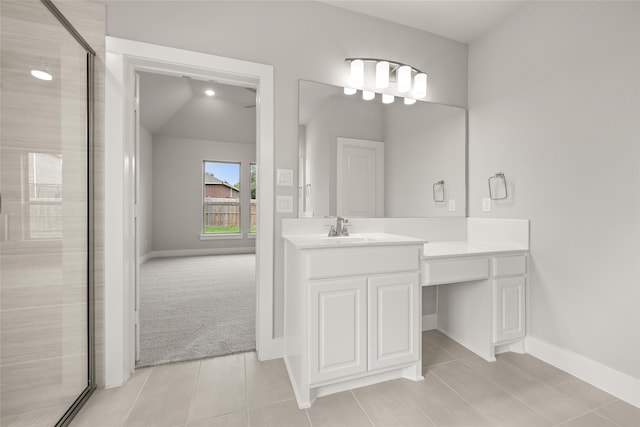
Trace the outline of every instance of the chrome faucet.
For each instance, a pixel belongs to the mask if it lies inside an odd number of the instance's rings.
[[[328,235],[328,237],[349,236],[349,232],[345,224],[349,222],[347,218],[341,217],[337,217],[336,221],[336,225],[331,225]]]
[[[341,217],[337,217],[336,232],[337,236],[349,236],[349,233],[347,228],[345,224],[349,222],[347,218]]]

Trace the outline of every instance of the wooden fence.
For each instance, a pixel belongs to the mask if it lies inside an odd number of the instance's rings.
[[[239,226],[240,216],[240,205],[237,199],[206,198],[204,205],[204,225],[214,227],[235,227]],[[251,229],[255,229],[256,221],[256,209],[255,200],[251,200]]]

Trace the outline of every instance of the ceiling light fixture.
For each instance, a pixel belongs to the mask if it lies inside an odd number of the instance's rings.
[[[376,96],[372,89],[388,89],[392,93],[382,95],[382,103],[393,103],[395,94],[406,94],[405,105],[412,105],[418,100],[427,96],[427,74],[409,65],[394,61],[372,58],[346,58],[344,61],[350,64],[350,77],[349,82],[344,88],[344,93],[348,95],[354,95],[358,89],[363,89],[363,99],[370,100]],[[395,82],[395,88],[390,87],[391,82]],[[375,67],[370,67],[366,64],[375,64]]]
[[[54,78],[53,77],[49,72],[41,70],[36,69],[32,69],[31,71],[31,75],[36,78],[41,80],[50,81]]]
[[[214,96],[215,94],[214,90],[210,89],[206,89],[208,90],[205,90],[205,94],[210,97]]]

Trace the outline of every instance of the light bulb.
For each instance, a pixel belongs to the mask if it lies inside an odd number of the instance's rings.
[[[411,67],[407,65],[403,65],[398,68],[397,73],[397,88],[398,92],[402,93],[410,91],[411,86]]]
[[[41,79],[39,80],[51,81],[53,78],[51,74],[45,71],[34,69],[32,70],[31,71],[31,75],[36,78]]]
[[[373,100],[375,97],[375,92],[371,91],[363,90],[363,100]]]
[[[382,94],[382,103],[385,104],[389,104],[394,102],[394,96],[392,95],[386,94]]]
[[[389,85],[389,61],[381,61],[376,63],[376,88],[387,88]]]
[[[344,94],[347,95],[353,95],[357,93],[357,90],[353,88],[348,87],[344,87]]]
[[[407,105],[412,105],[416,103],[416,100],[411,98],[404,98],[404,104]]]
[[[414,78],[414,91],[413,93],[416,98],[422,98],[426,96],[427,90],[427,74],[423,73],[417,73]]]
[[[215,94],[215,92],[211,89],[207,89],[205,92],[206,95],[210,97],[214,96]]]
[[[363,87],[364,83],[364,61],[360,59],[355,59],[351,61],[350,68],[350,72],[351,86],[357,88]]]

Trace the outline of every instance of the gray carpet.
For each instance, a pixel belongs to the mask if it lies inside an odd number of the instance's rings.
[[[162,258],[152,259],[142,265],[140,271],[140,360],[136,362],[137,367],[148,366],[178,361],[191,360],[253,350],[255,346],[255,315],[256,309],[255,254],[235,255]]]

